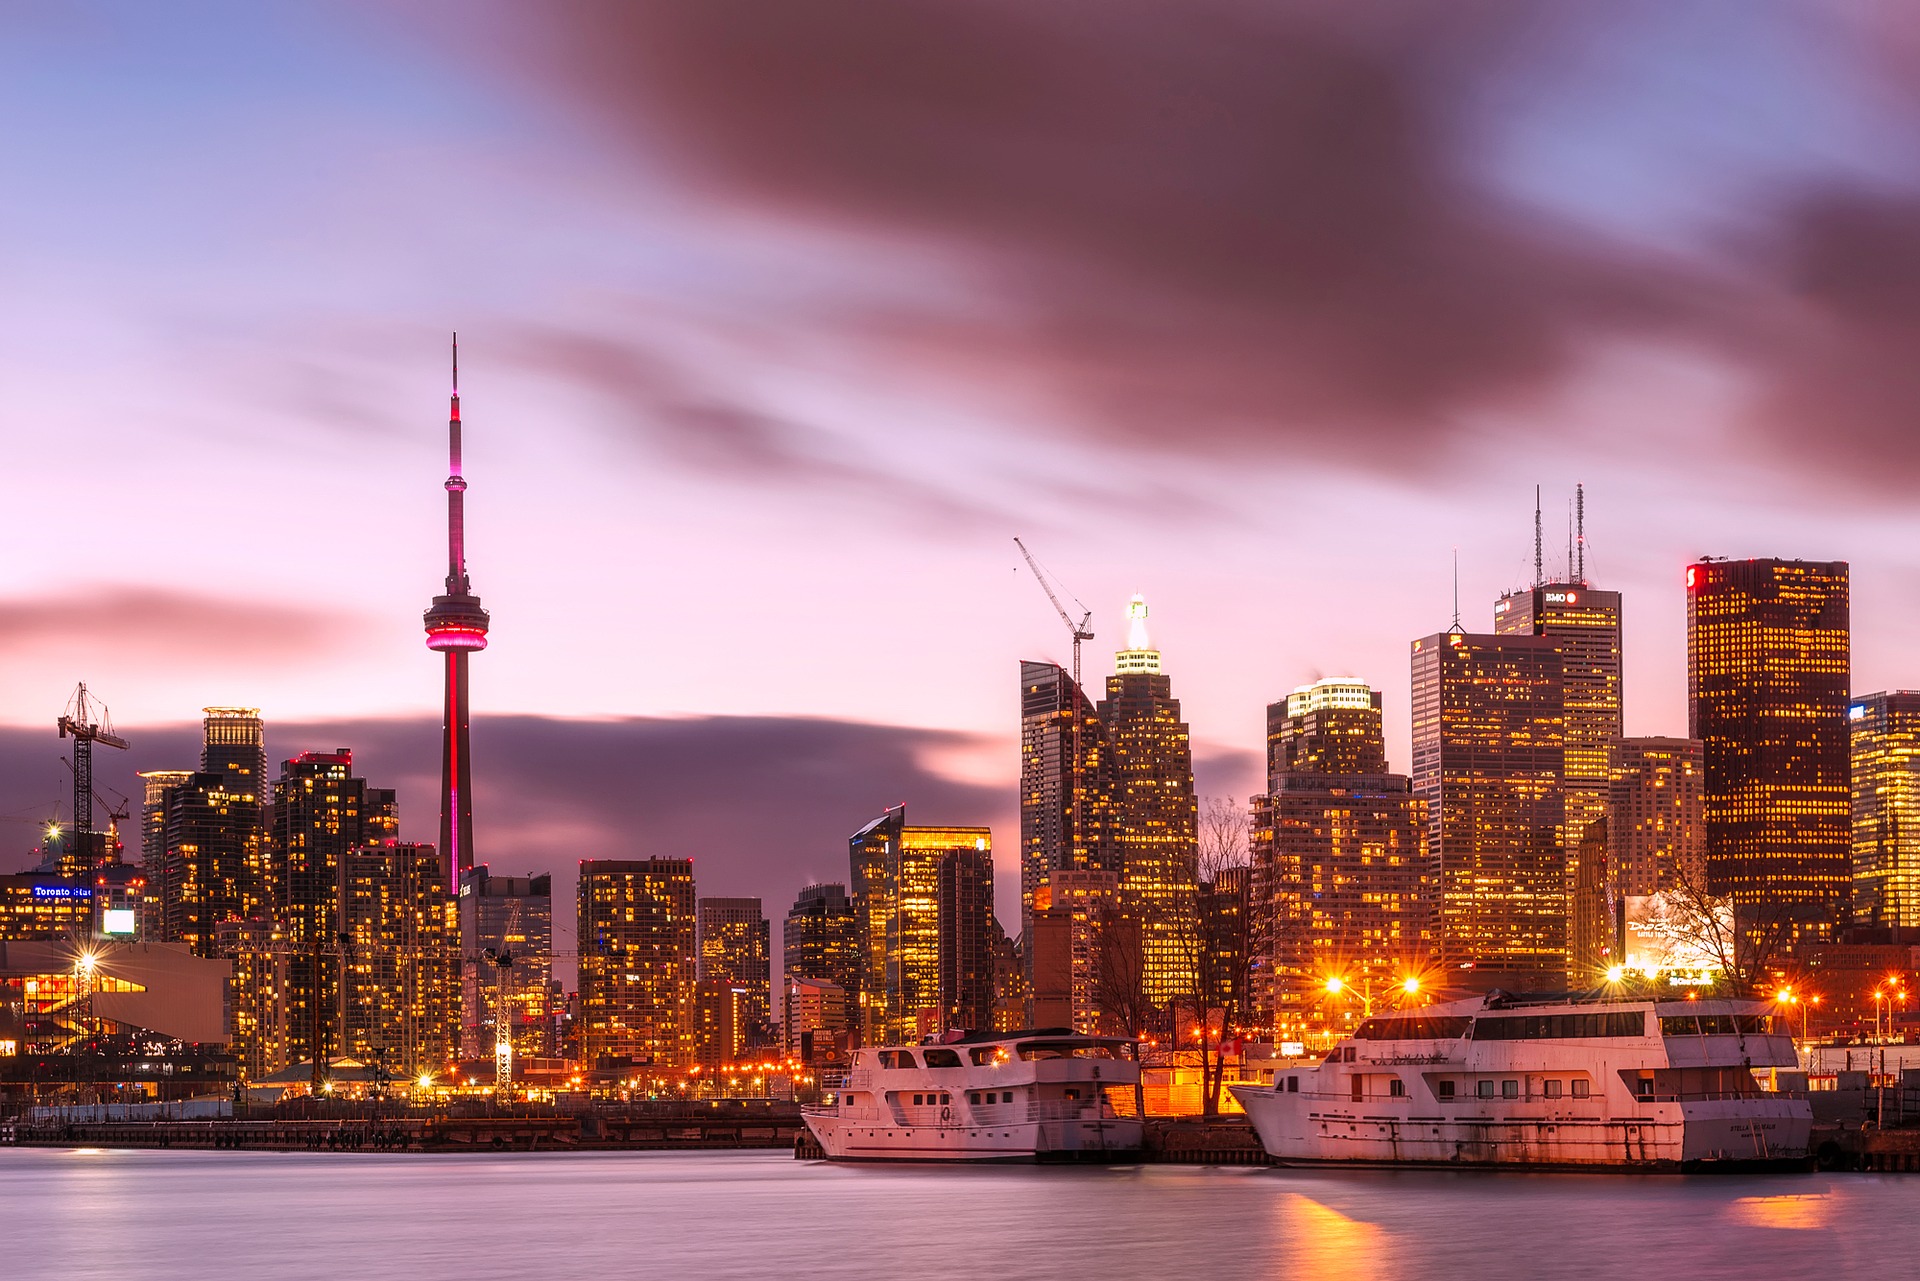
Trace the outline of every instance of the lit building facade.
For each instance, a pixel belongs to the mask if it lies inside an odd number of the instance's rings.
[[[1852,920],[1865,926],[1920,927],[1920,691],[1894,691],[1855,697],[1848,710],[1851,746],[1853,863],[1852,868]]]
[[[153,921],[157,941],[186,943],[200,956],[218,956],[217,928],[223,920],[256,917],[266,909],[268,872],[263,725],[256,709],[207,707],[202,769],[162,791],[164,847],[158,868],[147,866],[147,893],[154,902]]]
[[[1616,875],[1609,849],[1609,820],[1604,816],[1589,823],[1580,838],[1569,912],[1570,983],[1576,991],[1591,988],[1604,982],[1609,969],[1624,958],[1621,934],[1620,900],[1615,892]]]
[[[1621,593],[1594,589],[1581,582],[1559,582],[1503,595],[1494,605],[1494,633],[1504,636],[1543,636],[1552,640],[1561,653],[1564,714],[1564,762],[1562,787],[1565,809],[1563,842],[1568,849],[1576,848],[1588,824],[1606,815],[1610,784],[1610,760],[1613,743],[1623,737],[1622,610]]]
[[[861,968],[859,921],[845,884],[825,883],[802,887],[783,923],[783,972],[789,982],[799,977],[834,984],[841,990],[849,1010],[857,1010]]]
[[[695,1061],[702,1069],[709,1071],[739,1062],[746,1045],[746,992],[723,978],[698,978],[695,991]]]
[[[1115,872],[1065,870],[1052,873],[1036,892],[1032,925],[1026,937],[1027,962],[1031,977],[1032,1027],[1069,1027],[1084,1033],[1098,1033],[1109,1022],[1103,988],[1115,980],[1131,985],[1137,979],[1130,971],[1137,962],[1137,923],[1123,912],[1120,901],[1120,878]],[[1130,972],[1116,977],[1116,965]]]
[[[1277,779],[1286,774],[1313,774],[1352,777],[1385,775],[1389,772],[1382,731],[1381,694],[1356,677],[1326,678],[1301,687],[1267,707],[1267,761],[1269,786],[1278,788]]]
[[[740,1017],[736,1022],[742,1045],[761,1036],[770,1019],[771,985],[771,930],[759,898],[732,898],[711,897],[699,899],[698,941],[700,979],[719,981],[742,992]]]
[[[1101,718],[1065,669],[1048,662],[1021,662],[1021,870],[1023,935],[1031,929],[1035,893],[1055,871],[1122,871],[1112,833],[1112,760]]]
[[[1438,936],[1449,985],[1556,991],[1568,978],[1568,860],[1562,841],[1565,817],[1560,784],[1564,757],[1561,655],[1554,638],[1530,635],[1482,635],[1450,630],[1414,641],[1412,647],[1412,789],[1428,805],[1428,847],[1439,874]]]
[[[1610,766],[1607,844],[1611,866],[1611,881],[1618,894],[1642,897],[1671,890],[1683,883],[1704,889],[1706,838],[1703,816],[1704,769],[1701,743],[1695,740],[1667,737],[1623,738],[1614,748]]]
[[[289,955],[289,973],[280,997],[284,1007],[286,1062],[325,1060],[345,1054],[341,1012],[347,1007],[340,985],[340,941],[348,931],[339,914],[341,871],[349,851],[397,837],[397,808],[392,790],[370,788],[352,773],[351,751],[343,747],[333,752],[307,752],[286,761],[272,788],[270,852],[266,882],[269,913],[278,931],[278,943]]]
[[[1850,639],[1848,566],[1844,563],[1757,559],[1697,562],[1686,570],[1688,621],[1689,735],[1702,743],[1705,784],[1703,803],[1708,881],[1714,893],[1732,898],[1744,934],[1780,926],[1791,941],[1825,938],[1845,916],[1851,894],[1853,848],[1849,723]]]
[[[578,902],[580,1038],[587,1067],[594,1070],[601,1059],[625,1060],[660,1071],[675,1071],[694,1063],[695,987],[697,973],[696,898],[692,859],[659,858],[644,860],[590,860],[580,863]]]
[[[345,851],[336,862],[337,919],[342,954],[339,960],[339,1055],[388,1069],[396,1079],[410,1080],[424,1073],[442,1074],[457,1052],[458,976],[457,918],[442,857],[433,846],[387,839]]]
[[[1146,631],[1147,605],[1136,595],[1129,604],[1130,644],[1116,655],[1116,672],[1107,678],[1106,696],[1097,707],[1109,759],[1110,830],[1121,879],[1120,908],[1136,917],[1140,927],[1144,984],[1148,1000],[1163,1004],[1182,987],[1183,963],[1178,906],[1192,897],[1196,876],[1198,808],[1192,769],[1189,730]]]
[[[141,858],[144,886],[141,925],[143,937],[157,939],[163,936],[159,877],[163,874],[166,861],[166,798],[169,791],[188,782],[192,777],[192,771],[165,770],[142,772],[143,796],[141,831]]]
[[[457,904],[461,969],[460,1057],[467,1059],[491,1057],[496,1042],[495,1021],[502,998],[511,1009],[510,1036],[516,1060],[550,1057],[559,1053],[555,1033],[561,998],[553,973],[551,875],[516,877],[492,875],[484,863],[462,875]]]
[[[24,874],[0,874],[0,943],[50,939],[86,939],[90,933],[92,914],[92,891],[85,884],[46,874],[28,873]]]
[[[904,806],[889,810],[849,839],[853,898],[861,949],[862,1037],[869,1044],[917,1039],[922,1021],[944,1022],[949,1015],[979,1015],[978,977],[990,971],[991,896],[991,832],[985,827],[909,827]],[[979,912],[984,874],[985,919]],[[950,893],[943,916],[942,886]],[[954,987],[943,987],[943,973]]]
[[[824,980],[796,976],[785,982],[783,1029],[785,1051],[803,1062],[815,1065],[846,1061],[849,1009],[846,992],[840,985]]]

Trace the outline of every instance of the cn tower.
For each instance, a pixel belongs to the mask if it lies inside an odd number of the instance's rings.
[[[447,493],[449,559],[445,594],[436,596],[424,616],[428,648],[445,655],[443,754],[440,831],[440,849],[450,876],[452,893],[457,896],[461,874],[474,867],[469,724],[468,655],[486,647],[489,615],[472,592],[465,561],[463,496],[467,485],[462,475],[457,333],[453,345],[453,385],[449,426],[450,473],[444,485]]]

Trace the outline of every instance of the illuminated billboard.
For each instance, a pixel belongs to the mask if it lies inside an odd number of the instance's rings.
[[[1625,897],[1625,964],[1628,969],[1654,974],[1668,973],[1671,982],[1708,982],[1724,968],[1734,946],[1734,917],[1729,900],[1697,900],[1681,894],[1660,893],[1652,895]]]
[[[131,909],[107,909],[102,914],[102,932],[107,935],[133,935],[136,931],[136,912]]]

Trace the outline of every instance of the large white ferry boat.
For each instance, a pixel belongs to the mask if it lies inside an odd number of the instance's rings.
[[[1063,1029],[1007,1033],[967,1033],[920,1045],[864,1048],[856,1052],[843,1086],[828,1104],[803,1108],[803,1117],[828,1159],[846,1160],[981,1161],[1120,1159],[1138,1152],[1143,1135],[1140,1120],[1118,1115],[1106,1096],[1109,1089],[1131,1090],[1140,1074],[1126,1039],[1081,1035]]]
[[[1806,1097],[1763,1090],[1755,1069],[1797,1067],[1791,1037],[1775,1032],[1763,1001],[1590,1001],[1493,995],[1367,1019],[1317,1065],[1278,1071],[1272,1085],[1231,1086],[1270,1154],[1284,1164],[1605,1167],[1671,1169],[1806,1165],[1812,1111]]]

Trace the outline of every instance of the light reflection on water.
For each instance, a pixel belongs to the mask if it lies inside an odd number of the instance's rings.
[[[1469,1278],[1817,1278],[1908,1276],[1920,1244],[1920,1176],[1544,1176],[1130,1167],[1103,1169],[837,1166],[796,1162],[783,1153],[652,1153],[452,1156],[0,1149],[0,1275],[9,1281],[194,1278],[198,1281],[355,1281],[365,1278],[543,1281],[547,1278],[773,1278],[893,1281],[1187,1277],[1367,1281]]]

